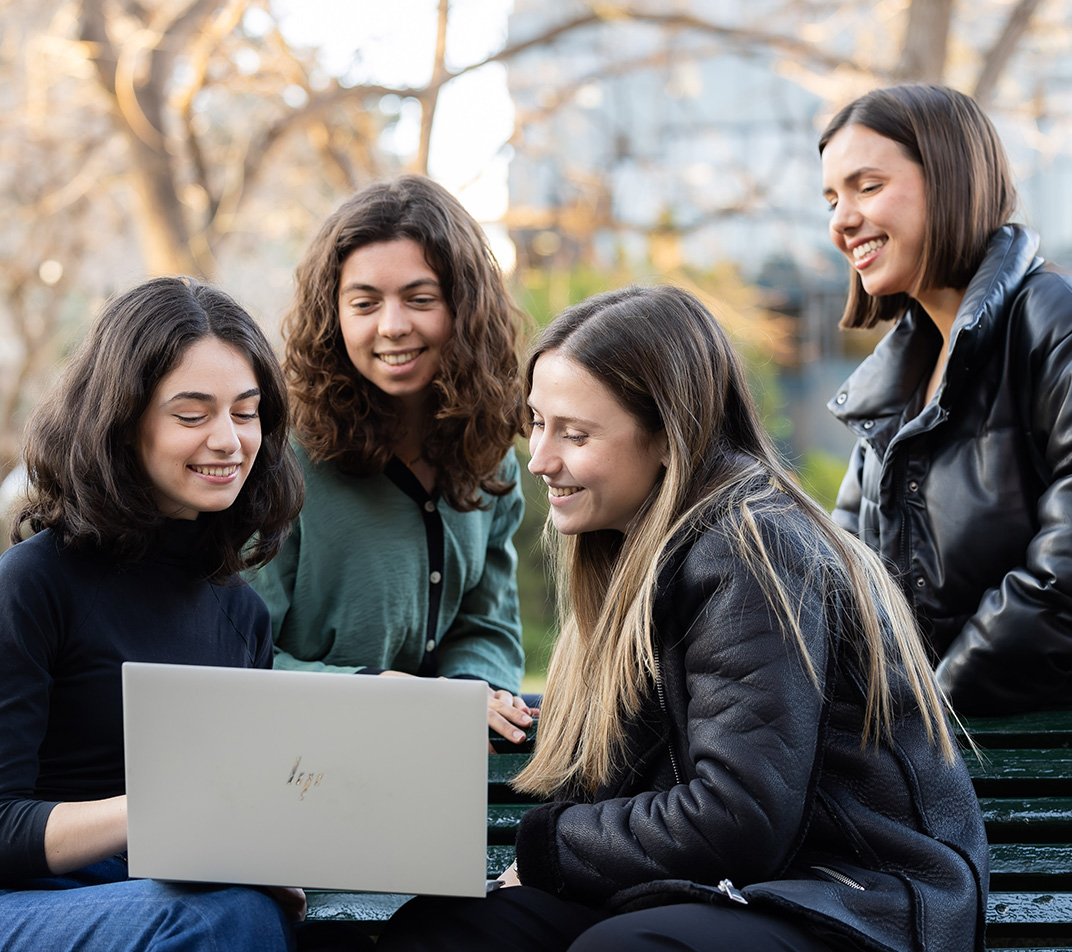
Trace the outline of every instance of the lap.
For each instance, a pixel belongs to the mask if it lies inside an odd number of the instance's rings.
[[[734,952],[743,948],[753,952],[832,952],[852,947],[835,935],[822,936],[788,918],[750,907],[692,903],[670,905],[617,915],[558,898],[536,889],[522,886],[498,890],[485,899],[458,900],[423,897],[410,901],[392,919],[378,942],[384,952],[481,952],[532,952],[533,948],[546,952],[645,952],[670,948],[684,952]]]
[[[7,952],[72,949],[107,952],[206,952],[225,949],[237,952],[288,952],[293,946],[292,930],[276,902],[266,894],[253,888],[159,883],[152,880],[125,880],[94,885],[47,887],[47,880],[38,888],[0,891],[0,946]]]

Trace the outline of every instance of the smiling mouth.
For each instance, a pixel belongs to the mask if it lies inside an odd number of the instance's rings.
[[[866,242],[852,249],[852,255],[855,261],[859,261],[881,248],[887,243],[888,239],[884,238],[880,239],[874,239]]]
[[[201,475],[220,478],[234,475],[239,470],[239,463],[222,466],[208,466],[190,465],[188,468],[194,472]]]
[[[398,366],[413,361],[422,353],[421,348],[407,352],[401,353],[381,353],[376,355],[378,359],[391,366]]]
[[[568,496],[580,491],[580,487],[560,487],[548,486],[548,491],[551,496],[556,497],[563,497]]]

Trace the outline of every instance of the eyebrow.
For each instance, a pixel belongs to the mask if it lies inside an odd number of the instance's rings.
[[[590,430],[598,428],[599,424],[595,421],[589,420],[574,416],[561,416],[556,418],[558,422],[570,426],[576,426]],[[535,413],[541,412],[530,402],[528,405],[529,409]]]
[[[214,403],[218,401],[215,395],[196,391],[183,391],[172,395],[163,405],[167,405],[180,400],[191,400],[201,402]],[[234,402],[239,402],[262,394],[259,388],[252,388],[243,392],[236,397]]]
[[[882,174],[882,170],[877,167],[869,166],[864,166],[854,171],[845,177],[843,181],[850,186],[855,186],[859,179],[869,174]],[[835,189],[829,186],[823,189],[823,195],[834,193]]]
[[[417,279],[408,283],[399,289],[402,292],[410,291],[423,286],[430,285],[440,288],[439,280],[434,277],[430,276],[429,277]],[[378,292],[382,290],[376,286],[357,282],[352,282],[341,288],[340,293],[345,293],[353,291],[365,291]]]

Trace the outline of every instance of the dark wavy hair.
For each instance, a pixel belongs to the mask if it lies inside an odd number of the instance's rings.
[[[928,213],[922,255],[921,288],[965,288],[980,266],[991,238],[1015,213],[1018,199],[1005,151],[996,131],[981,107],[967,95],[945,86],[933,84],[903,84],[873,90],[844,107],[829,123],[819,139],[820,157],[835,134],[847,125],[860,125],[896,142],[922,170]],[[865,292],[859,274],[853,271],[847,305],[840,324],[841,328],[871,328],[881,321],[900,318],[910,303],[906,293],[874,297]]]
[[[282,324],[285,341],[283,367],[292,398],[296,435],[313,460],[334,462],[341,471],[359,476],[381,473],[392,455],[392,444],[402,424],[398,404],[357,372],[346,351],[339,320],[340,271],[352,251],[371,244],[408,238],[418,244],[439,281],[453,319],[453,330],[443,349],[440,369],[433,382],[432,413],[436,422],[425,439],[425,456],[437,468],[437,488],[452,507],[465,512],[481,507],[480,491],[502,496],[513,487],[497,478],[500,463],[524,424],[518,369],[519,318],[480,226],[451,194],[427,177],[408,175],[368,186],[348,199],[323,223],[296,270],[296,294]]]
[[[153,487],[137,455],[138,428],[158,382],[178,364],[192,344],[213,337],[236,349],[250,361],[260,389],[261,446],[248,477],[234,504],[223,511],[202,513],[199,519],[207,525],[201,563],[194,568],[211,581],[222,582],[242,570],[267,563],[278,551],[302,503],[304,492],[300,468],[288,441],[288,400],[282,374],[272,347],[252,317],[226,293],[188,278],[164,277],[148,281],[112,299],[69,362],[59,382],[30,418],[25,446],[29,488],[12,527],[12,542],[19,541],[23,525],[35,532],[51,528],[65,544],[76,549],[100,548],[126,562],[142,561],[149,553],[164,521],[154,497]]]

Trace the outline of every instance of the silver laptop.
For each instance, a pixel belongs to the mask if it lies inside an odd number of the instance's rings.
[[[296,886],[325,889],[482,897],[486,887],[487,761],[487,686],[481,681],[402,678],[126,662],[123,666],[129,873],[133,876],[171,880]]]

